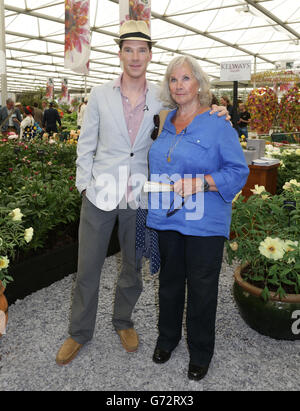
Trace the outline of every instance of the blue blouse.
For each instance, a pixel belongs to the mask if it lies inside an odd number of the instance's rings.
[[[175,230],[185,235],[204,236],[223,236],[229,238],[232,202],[235,196],[245,185],[249,172],[242,149],[240,145],[237,133],[224,116],[219,118],[216,114],[210,115],[208,111],[195,117],[185,130],[176,136],[176,130],[171,120],[176,111],[174,110],[168,114],[161,134],[153,144],[149,152],[150,181],[154,181],[171,184],[181,178],[191,178],[198,177],[203,178],[205,174],[210,174],[215,182],[219,192],[203,192],[188,196],[182,206],[183,198],[173,192],[149,193],[149,200],[147,222],[147,226],[159,230]],[[167,217],[167,212],[175,208],[180,208],[177,212]],[[167,162],[169,154],[171,161]]]

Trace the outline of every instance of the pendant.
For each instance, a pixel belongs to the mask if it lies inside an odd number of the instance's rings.
[[[171,162],[171,159],[170,154],[167,158],[167,161],[170,162]]]

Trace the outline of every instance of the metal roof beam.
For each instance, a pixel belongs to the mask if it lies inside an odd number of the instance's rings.
[[[178,13],[168,14],[164,14],[165,17],[176,17],[178,16],[191,14],[200,13],[204,12],[217,10],[229,8],[241,7],[241,3],[234,3],[236,4],[227,5],[216,7],[203,9],[197,10],[187,11],[183,11]],[[267,2],[273,0],[260,0],[259,3]]]
[[[245,0],[245,2],[255,8],[263,14],[269,18],[273,21],[274,21],[283,28],[298,39],[300,39],[300,34],[285,24],[282,20],[277,17],[272,13],[256,2],[252,0]]]
[[[54,17],[47,15],[34,12],[30,12],[30,10],[26,10],[11,6],[5,5],[5,9],[12,11],[15,11],[21,14],[25,14],[44,19],[56,22],[64,25],[64,20],[59,18]],[[107,35],[115,38],[118,37],[118,33],[109,32],[109,31],[93,27],[92,26],[90,30],[98,33]],[[176,53],[181,55],[185,55],[187,54],[180,50],[176,50],[157,45],[155,45],[156,48],[166,51]],[[193,56],[197,59],[207,62],[208,61],[212,64],[219,65],[219,63],[215,62],[202,58],[198,56]],[[106,50],[102,52],[105,52],[107,54],[117,55],[117,53],[111,52]],[[36,39],[41,40],[48,41],[47,38],[42,37],[42,38],[37,37]],[[166,65],[160,62],[156,62],[152,61],[152,63],[157,64]],[[92,50],[95,51],[103,51],[93,47]],[[64,44],[64,42],[54,41],[58,44]],[[22,32],[14,35],[23,36]],[[119,3],[116,0],[115,3]],[[8,31],[7,34],[11,34]]]

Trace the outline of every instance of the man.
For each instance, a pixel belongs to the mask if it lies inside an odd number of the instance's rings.
[[[20,112],[19,109],[14,107],[15,103],[14,102],[10,97],[6,101],[6,106],[0,109],[0,130],[4,133],[6,133],[12,131],[19,135],[20,132],[20,124],[22,120],[22,117]]]
[[[146,70],[152,56],[151,50],[152,42],[147,24],[142,21],[127,21],[120,27],[120,38],[115,40],[120,47],[119,56],[123,72],[117,80],[93,88],[85,113],[85,117],[78,144],[78,149],[76,185],[83,198],[80,220],[78,270],[72,306],[69,332],[70,336],[58,352],[56,362],[60,365],[68,364],[77,354],[83,345],[93,337],[98,303],[99,283],[101,271],[106,255],[111,234],[117,218],[119,226],[119,240],[122,253],[122,269],[117,283],[112,323],[127,353],[137,351],[139,341],[131,316],[135,305],[142,291],[141,267],[136,267],[135,248],[136,222],[136,210],[138,206],[141,186],[137,193],[135,185],[130,183],[130,177],[141,176],[146,180],[148,173],[147,155],[152,142],[150,135],[154,126],[152,117],[162,109],[162,103],[157,99],[157,87],[146,81]],[[134,199],[133,191],[138,195]]]
[[[240,109],[239,115],[239,119],[237,123],[238,127],[239,136],[240,138],[243,134],[244,135],[247,142],[248,137],[248,131],[247,127],[250,122],[250,114],[246,109],[246,107],[244,103],[240,103],[239,106],[239,111]]]
[[[58,132],[56,123],[58,122],[59,126],[61,126],[61,120],[58,111],[54,108],[53,107],[53,102],[50,102],[48,110],[47,108],[44,112],[42,124],[43,128],[45,129],[47,133],[54,132]]]

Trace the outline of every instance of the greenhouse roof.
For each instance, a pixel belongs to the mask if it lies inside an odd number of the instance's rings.
[[[174,56],[188,54],[198,59],[202,67],[216,83],[220,77],[220,63],[226,61],[252,60],[252,72],[272,71],[279,67],[284,68],[291,62],[296,66],[300,63],[300,0],[262,0],[258,1],[242,0],[189,0],[185,2],[181,0],[152,0],[151,30],[153,39],[157,41],[153,49],[153,57],[148,69],[148,79],[156,83],[161,80],[168,63]],[[5,13],[6,55],[8,91],[12,93],[44,87],[49,77],[54,79],[55,89],[60,89],[62,79],[67,77],[70,91],[79,92],[105,82],[118,76],[121,72],[118,55],[118,47],[113,39],[119,36],[119,0],[90,0],[91,50],[89,75],[78,74],[64,68],[64,1],[56,0],[4,0]]]

